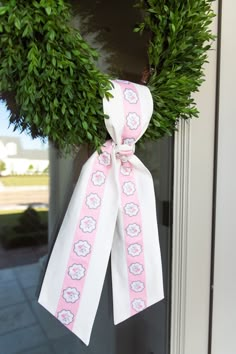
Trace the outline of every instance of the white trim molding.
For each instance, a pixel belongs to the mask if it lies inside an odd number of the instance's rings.
[[[216,92],[216,66],[217,56],[216,49],[217,41],[215,47],[209,54],[209,63],[205,68],[206,80],[200,91],[195,97],[200,113],[200,117],[189,122],[180,122],[178,131],[175,135],[174,174],[173,219],[172,266],[172,293],[171,316],[171,354],[208,354],[209,326],[209,312],[211,256],[212,222],[213,172],[214,166],[214,143]],[[217,18],[213,25],[213,32],[217,34]],[[214,9],[217,14],[218,1],[214,1]]]
[[[236,294],[236,261],[235,257],[236,239],[235,235],[236,225],[235,209],[236,191],[236,165],[235,161],[236,141],[235,137],[236,125],[235,85],[236,81],[236,68],[235,64],[236,58],[236,1],[234,0],[222,1],[221,34],[221,51],[219,77],[220,75],[219,96],[218,146],[217,153],[217,181],[216,185],[215,238],[214,267],[214,286],[212,328],[212,354],[236,354],[236,348],[235,330],[236,320],[236,308],[235,304]]]
[[[174,170],[174,192],[173,225],[173,237],[172,260],[172,285],[171,338],[171,354],[177,354],[184,353],[185,333],[186,292],[187,266],[187,240],[188,220],[189,168],[189,125],[182,121],[179,126],[179,132],[175,139],[175,148],[174,159],[175,163]]]

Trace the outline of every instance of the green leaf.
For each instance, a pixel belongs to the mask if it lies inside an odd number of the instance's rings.
[[[176,31],[175,25],[173,23],[171,24],[171,28],[174,34]]]
[[[66,110],[66,105],[64,102],[61,109],[63,116],[65,114]]]
[[[55,38],[56,34],[55,32],[51,30],[49,33],[49,37],[51,41],[52,39],[52,42]]]
[[[88,125],[86,121],[84,121],[83,120],[82,125],[85,130],[88,130]]]
[[[91,141],[93,140],[93,136],[91,135],[92,134],[87,131],[86,134],[90,142]]]
[[[50,7],[46,7],[45,10],[48,16],[50,16],[52,11],[52,8]]]
[[[4,15],[8,10],[8,6],[0,6],[0,16]]]
[[[19,18],[16,18],[15,21],[15,26],[19,31],[21,28],[21,23]]]

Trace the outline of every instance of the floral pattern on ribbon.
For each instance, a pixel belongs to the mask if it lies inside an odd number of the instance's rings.
[[[70,303],[74,303],[79,299],[80,295],[80,293],[76,288],[68,287],[67,289],[63,290],[63,298],[64,298],[66,302]]]
[[[131,289],[135,292],[142,292],[144,290],[145,286],[143,282],[141,281],[133,281],[130,286],[131,286]]]
[[[119,179],[122,190],[121,196],[123,212],[123,223],[125,230],[125,236],[126,258],[128,269],[128,280],[129,286],[131,315],[133,315],[145,308],[147,296],[145,282],[146,284],[145,266],[143,237],[142,226],[142,217],[140,207],[139,194],[138,196],[135,166],[131,163],[134,161],[128,160],[121,162]],[[124,97],[124,112],[125,124],[122,135],[122,143],[135,148],[135,142],[139,139],[142,128],[142,112],[141,105],[139,101],[139,93],[134,86],[121,85]],[[136,237],[138,242],[130,243],[131,239]],[[136,298],[138,293],[139,298]]]
[[[137,262],[136,263],[132,263],[129,267],[130,274],[131,273],[135,275],[140,275],[144,270],[143,265]]]
[[[121,174],[125,176],[129,176],[132,170],[131,167],[126,166],[122,165],[121,164],[120,170]]]
[[[111,164],[111,156],[108,152],[104,151],[106,152],[101,153],[98,157],[99,162],[101,165],[108,166]]]
[[[122,189],[123,187],[123,192],[128,196],[129,196],[133,195],[136,189],[135,190],[135,186],[134,183],[129,181],[130,182],[126,182],[124,183]]]
[[[140,119],[139,115],[134,112],[130,112],[127,116],[126,118],[127,124],[128,127],[132,130],[136,130],[140,124]]]
[[[125,214],[126,214],[130,216],[136,216],[138,214],[139,210],[139,206],[137,204],[133,203],[128,203],[124,206]]]
[[[136,243],[132,244],[128,247],[128,254],[132,256],[133,257],[139,256],[142,251],[142,246],[140,244]]]
[[[144,300],[140,299],[134,299],[132,302],[132,306],[135,311],[139,312],[141,311],[146,307],[145,304]]]
[[[131,237],[135,237],[139,235],[141,231],[141,229],[139,225],[135,223],[131,224],[130,223],[126,229],[127,234]]]
[[[138,101],[138,97],[135,91],[131,89],[126,88],[124,91],[124,96],[127,101],[131,104],[136,104]]]
[[[98,186],[100,186],[104,184],[105,182],[105,178],[106,180],[105,174],[101,171],[96,171],[96,172],[92,174],[92,181],[93,185]]]
[[[94,218],[86,216],[84,218],[80,220],[80,229],[85,233],[91,233],[94,229],[95,231],[96,226],[96,222]]]
[[[73,264],[73,265],[69,267],[69,269],[68,273],[70,277],[74,280],[78,280],[82,279],[85,275],[85,273],[86,269],[82,266],[84,265],[78,264]]]
[[[91,251],[91,245],[86,241],[80,240],[74,244],[74,252],[78,255],[76,256],[82,257],[86,257]]]
[[[126,144],[131,146],[132,145],[135,143],[135,139],[133,138],[126,138],[123,140],[123,144]]]
[[[86,205],[91,209],[96,209],[100,206],[101,202],[101,200],[99,196],[95,193],[90,193],[86,198]]]
[[[57,317],[60,322],[65,325],[69,325],[73,320],[74,316],[72,312],[68,310],[63,310],[58,313]]]

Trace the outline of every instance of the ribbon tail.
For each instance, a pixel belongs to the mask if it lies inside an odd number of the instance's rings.
[[[84,166],[80,177],[78,181],[73,194],[48,264],[38,301],[44,307],[87,345],[89,344],[92,329],[98,306],[112,246],[114,232],[117,216],[118,205],[117,198],[117,190],[114,180],[114,173],[111,168],[99,164],[97,152],[90,158]],[[94,224],[84,223],[92,220]],[[94,186],[91,181],[96,182]]]
[[[114,315],[114,323],[117,324],[134,315],[164,298],[163,287],[162,268],[157,223],[155,197],[152,176],[148,170],[136,156],[132,156],[130,162],[131,174],[126,176],[120,174],[121,194],[121,201],[115,235],[112,248],[112,255],[111,259]],[[126,190],[127,195],[124,194],[126,186],[131,188]],[[132,190],[132,184],[135,193],[131,194]]]

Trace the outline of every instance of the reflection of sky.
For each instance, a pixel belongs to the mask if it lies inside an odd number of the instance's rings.
[[[37,139],[33,139],[28,135],[24,133],[20,134],[20,131],[16,130],[15,133],[13,130],[14,126],[12,125],[9,126],[9,118],[8,120],[9,113],[6,108],[3,102],[1,100],[0,103],[0,136],[10,136],[19,137],[23,148],[26,149],[47,149],[49,145],[45,142],[44,144],[38,137]]]

